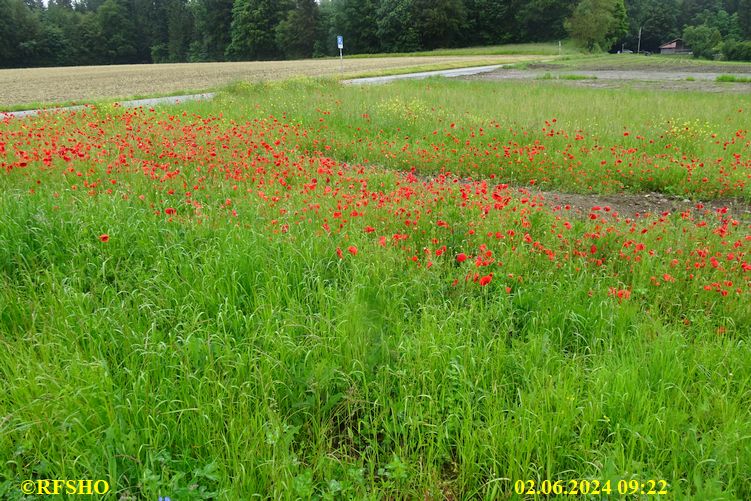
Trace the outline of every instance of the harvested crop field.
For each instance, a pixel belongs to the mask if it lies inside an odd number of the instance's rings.
[[[341,74],[348,76],[428,66],[438,68],[514,63],[539,59],[540,56],[521,55],[517,56],[442,56],[345,59],[342,65],[338,59],[323,59],[288,61],[201,63],[150,65],[128,65],[0,70],[0,109],[30,103],[49,103],[76,102],[107,98],[119,98],[143,95],[164,94],[192,90],[202,90],[224,85],[237,81],[258,81],[281,80],[299,76],[316,77],[333,76]]]

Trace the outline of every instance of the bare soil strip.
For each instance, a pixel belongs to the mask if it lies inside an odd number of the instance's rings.
[[[595,88],[617,88],[626,87],[653,90],[720,92],[747,94],[751,93],[751,83],[716,82],[720,75],[730,75],[746,78],[751,74],[751,65],[735,64],[731,65],[713,64],[699,65],[689,62],[672,62],[662,65],[650,63],[646,64],[649,58],[641,58],[646,62],[642,64],[631,60],[626,60],[626,64],[616,64],[606,61],[583,61],[579,63],[567,63],[544,62],[530,63],[524,68],[502,68],[489,72],[468,76],[464,78],[475,80],[501,81],[506,80],[544,80],[573,86]],[[566,78],[572,76],[582,77],[582,79]]]
[[[491,64],[506,64],[550,58],[543,56],[484,56],[385,57],[381,58],[346,59],[342,63],[337,59],[322,59],[289,61],[128,65],[0,70],[0,108],[29,103],[88,102],[99,99],[173,93],[183,91],[211,89],[237,81],[264,81],[279,80],[297,77],[317,77],[336,76],[441,64],[448,65],[479,66]]]
[[[658,216],[669,213],[677,213],[692,209],[707,210],[712,212],[728,210],[731,215],[743,221],[751,221],[751,203],[738,198],[718,199],[703,201],[694,201],[661,193],[629,194],[625,193],[604,195],[590,194],[576,194],[556,192],[544,192],[531,191],[551,209],[561,209],[570,210],[581,217],[586,217],[590,214],[599,212],[626,217],[647,217]]]

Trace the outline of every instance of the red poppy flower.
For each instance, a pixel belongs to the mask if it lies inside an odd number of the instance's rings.
[[[350,245],[348,248],[348,252],[354,256],[355,255],[357,255],[358,251],[357,247],[353,245]]]
[[[457,262],[461,263],[467,260],[467,255],[464,253],[459,253],[456,257]]]
[[[492,278],[492,274],[489,275],[483,276],[482,276],[479,281],[480,286],[485,286],[489,284],[491,282]]]
[[[174,215],[176,212],[177,211],[173,208],[170,207],[165,209],[165,213],[168,215]]]
[[[99,237],[100,241],[104,243],[108,242],[110,237],[109,236],[109,235],[105,233],[106,234],[101,234]]]

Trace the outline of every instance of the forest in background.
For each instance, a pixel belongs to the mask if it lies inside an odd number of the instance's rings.
[[[751,60],[751,0],[319,0],[63,0],[0,0],[0,67],[23,67],[146,63],[292,59],[338,55],[336,35],[344,35],[345,54],[389,53],[446,48],[549,41],[571,38],[590,51],[620,49],[656,51],[660,44],[682,36],[697,57]]]

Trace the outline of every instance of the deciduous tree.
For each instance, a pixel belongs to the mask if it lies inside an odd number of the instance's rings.
[[[719,51],[719,46],[722,41],[722,36],[719,30],[705,25],[687,27],[684,31],[683,38],[687,46],[690,47],[695,58],[701,58],[712,59],[715,53]]]
[[[566,20],[565,25],[566,29],[574,40],[590,51],[605,49],[609,48],[613,43],[627,32],[627,24],[626,11],[622,0],[582,0],[576,7],[571,17]]]

